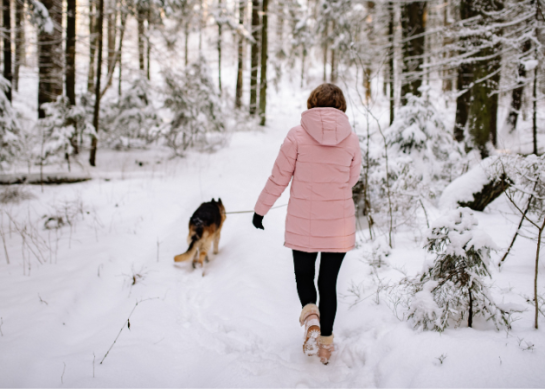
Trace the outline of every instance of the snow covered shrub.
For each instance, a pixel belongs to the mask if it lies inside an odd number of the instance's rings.
[[[400,108],[392,125],[384,131],[384,138],[371,138],[367,147],[367,140],[361,144],[364,163],[364,172],[360,189],[366,191],[367,202],[374,221],[379,228],[388,225],[389,232],[394,232],[399,225],[414,225],[417,220],[417,210],[421,208],[425,210],[425,203],[436,199],[448,183],[462,172],[466,164],[466,154],[446,128],[437,109],[425,98],[408,95],[406,105]],[[355,193],[355,198],[361,206],[363,199]]]
[[[166,86],[165,91],[166,97],[164,105],[172,112],[172,119],[165,135],[168,145],[176,154],[180,155],[189,148],[198,146],[203,147],[210,143],[210,134],[222,132],[225,128],[221,103],[208,69],[205,59],[201,57],[185,69],[184,74],[177,74],[172,71],[165,71],[165,80]]]
[[[5,92],[9,86],[9,82],[4,77],[0,76],[0,171],[7,166],[7,164],[14,160],[20,148],[20,142],[19,135],[20,131],[18,122],[14,111],[9,100],[5,97]]]
[[[443,331],[450,325],[459,326],[465,318],[471,328],[474,316],[481,316],[493,322],[497,328],[501,325],[509,327],[509,313],[495,303],[483,278],[491,277],[488,267],[490,263],[490,252],[496,246],[488,234],[475,228],[478,223],[471,210],[462,207],[449,212],[434,222],[427,238],[426,250],[436,255],[434,262],[426,266],[422,273],[413,278],[406,278],[401,282],[406,285],[413,296],[410,306],[408,318],[413,320],[416,328],[427,330]]]
[[[439,113],[431,102],[422,97],[407,95],[407,105],[400,108],[393,123],[385,132],[385,136],[389,151],[392,155],[394,180],[399,178],[408,181],[408,187],[424,185],[431,191],[430,195],[433,197],[455,178],[459,175],[464,166],[463,159],[465,154],[459,143],[454,140],[451,133],[447,131]]]
[[[130,88],[122,95],[118,102],[103,105],[104,109],[101,137],[109,146],[118,149],[141,148],[157,139],[160,132],[162,122],[153,103],[153,99],[150,92],[152,88],[149,81],[143,74],[132,81]]]
[[[87,120],[86,114],[83,108],[76,106],[71,106],[66,96],[59,96],[56,102],[43,104],[43,107],[46,113],[46,117],[39,120],[37,125],[40,138],[33,150],[39,164],[42,165],[52,162],[53,163],[62,161],[63,158],[68,161],[69,155],[72,154],[74,146],[77,142],[76,136],[78,132],[93,135],[95,132],[93,127]]]

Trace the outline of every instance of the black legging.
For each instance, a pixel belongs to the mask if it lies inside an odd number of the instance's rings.
[[[319,307],[320,311],[320,318],[321,334],[324,336],[331,336],[337,307],[336,283],[339,271],[343,260],[346,253],[340,253],[322,252],[318,280],[318,288],[320,299]],[[315,264],[318,253],[311,253],[293,250],[294,268],[298,294],[301,302],[302,307],[310,303],[316,304],[317,300],[317,294],[314,282],[315,272]]]

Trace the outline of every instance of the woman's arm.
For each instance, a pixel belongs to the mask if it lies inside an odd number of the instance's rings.
[[[293,175],[297,156],[297,143],[292,130],[288,134],[281,147],[273,168],[272,173],[260,195],[254,209],[255,213],[264,217],[266,214],[283,192],[288,185]]]
[[[350,176],[349,183],[350,187],[353,187],[357,182],[360,176],[360,174],[362,162],[361,150],[359,146],[359,142],[358,142],[355,155],[354,155],[350,168]]]

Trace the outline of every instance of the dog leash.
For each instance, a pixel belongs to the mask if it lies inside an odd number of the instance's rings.
[[[250,213],[254,213],[254,210],[250,210],[252,211],[240,211],[226,212],[226,214],[237,214]],[[288,205],[289,204],[285,204],[277,206],[271,208],[271,210],[274,209],[284,207]]]

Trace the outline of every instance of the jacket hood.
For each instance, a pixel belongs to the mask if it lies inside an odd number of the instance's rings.
[[[301,120],[301,125],[306,132],[321,145],[330,146],[334,146],[338,144],[348,137],[352,131],[347,115],[343,112],[335,108],[327,107],[319,107],[310,109],[302,113]]]

